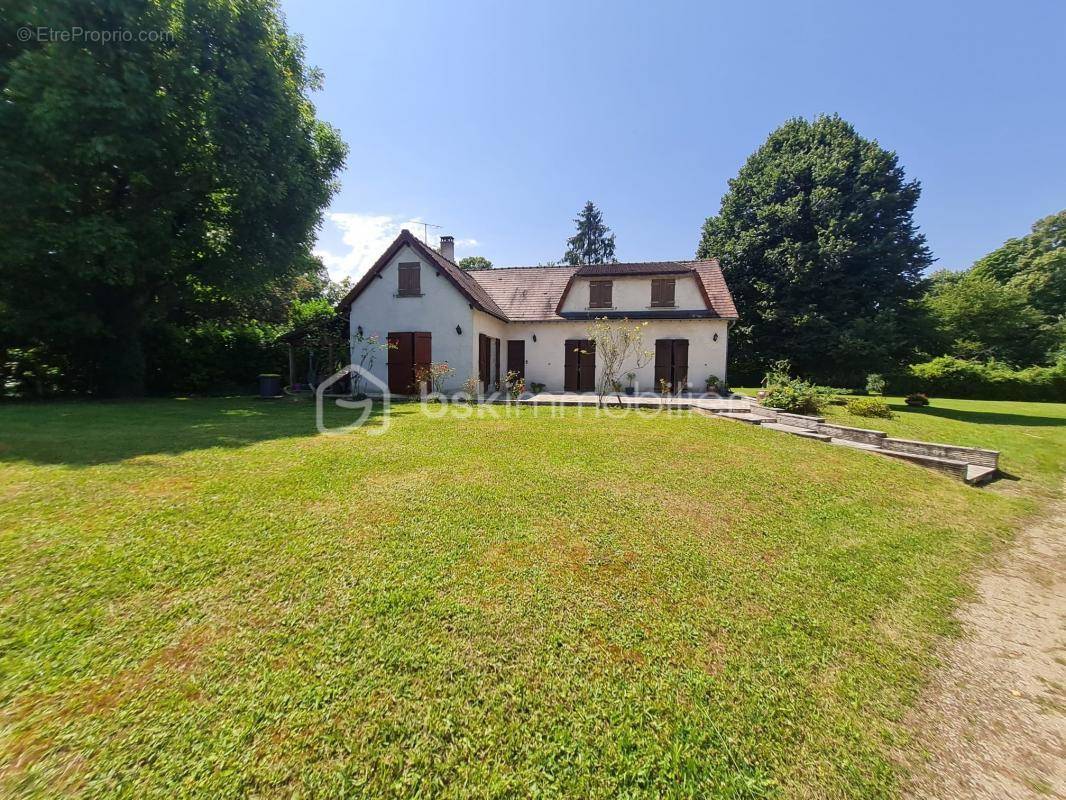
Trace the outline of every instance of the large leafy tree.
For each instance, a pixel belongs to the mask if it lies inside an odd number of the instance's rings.
[[[718,257],[742,317],[731,340],[735,375],[753,378],[775,359],[789,359],[800,374],[834,382],[859,383],[866,372],[883,371],[908,354],[911,345],[913,301],[919,296],[923,273],[932,260],[923,236],[917,230],[912,217],[921,190],[917,182],[907,180],[895,154],[858,135],[851,125],[836,115],[788,121],[770,135],[765,144],[749,157],[722,200],[719,214],[706,220],[698,250],[699,258]]]
[[[491,261],[483,256],[476,255],[462,258],[458,263],[459,268],[468,271],[478,271],[492,269],[493,265]]]
[[[965,358],[994,358],[1025,366],[1053,360],[1066,351],[1066,210],[1037,221],[1028,235],[1012,239],[976,262],[971,269],[963,272],[940,272],[935,275],[923,302],[941,337],[939,352]]]
[[[1037,221],[1028,235],[1010,240],[974,264],[973,271],[993,278],[1001,284],[1009,284],[1026,292],[1032,306],[1046,316],[1055,317],[1066,314],[1066,209]]]
[[[1029,365],[1041,361],[1047,348],[1041,332],[1042,315],[1030,306],[1028,294],[1022,287],[1009,283],[1001,283],[991,276],[972,269],[964,272],[940,271],[934,274],[924,302],[942,339],[938,349],[941,354],[949,354],[960,358],[995,359]]]
[[[310,269],[309,251],[321,212],[335,190],[334,178],[344,162],[345,148],[336,131],[318,120],[308,96],[321,77],[305,65],[300,41],[288,35],[272,0],[55,0],[50,3],[18,3],[5,9],[0,37],[0,191],[0,304],[6,341],[48,350],[85,389],[107,395],[138,394],[144,389],[146,329],[196,304],[203,308],[256,305],[264,293],[288,293],[292,280]],[[114,42],[18,40],[13,30],[24,25],[32,29],[130,31],[132,36]]]
[[[567,240],[567,249],[563,258],[564,262],[571,265],[607,263],[615,262],[615,236],[604,223],[602,213],[590,200],[574,221],[577,228],[576,234]]]

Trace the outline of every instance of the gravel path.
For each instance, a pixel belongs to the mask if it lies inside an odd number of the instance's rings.
[[[920,800],[984,798],[1066,798],[1066,500],[1053,505],[1050,515],[1020,533],[1016,541],[979,580],[977,599],[957,613],[965,631],[962,638],[947,643],[941,653],[942,667],[916,707],[909,721],[929,759],[917,765],[908,796]]]

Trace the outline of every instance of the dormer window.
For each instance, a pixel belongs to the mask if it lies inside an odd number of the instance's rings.
[[[410,262],[398,264],[398,296],[420,296],[420,262]]]
[[[590,293],[589,308],[612,308],[612,295],[613,281],[589,281]]]
[[[675,279],[671,278],[669,279],[653,279],[651,282],[651,307],[675,307]]]

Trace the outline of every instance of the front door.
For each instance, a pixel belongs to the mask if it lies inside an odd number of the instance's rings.
[[[655,391],[661,391],[664,381],[669,384],[669,391],[675,395],[687,389],[688,379],[688,339],[660,339],[656,342],[655,355]]]
[[[575,392],[590,392],[595,391],[595,343],[590,340],[566,340],[564,356],[564,390]]]
[[[524,355],[525,345],[525,340],[508,340],[507,345],[507,367],[508,371],[516,374],[518,379],[524,379],[525,375],[524,369],[525,359]]]
[[[387,359],[389,392],[397,394],[418,394],[417,373],[422,369],[429,369],[432,359],[431,334],[427,332],[391,332],[386,336],[389,346]]]

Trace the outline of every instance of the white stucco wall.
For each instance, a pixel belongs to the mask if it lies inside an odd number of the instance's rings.
[[[479,331],[501,339],[501,377],[511,367],[507,363],[507,339],[521,339],[525,341],[525,371],[527,386],[534,382],[544,383],[548,390],[562,391],[564,379],[565,340],[587,338],[588,321],[571,321],[504,324],[487,315],[476,312],[477,325],[484,325]],[[643,331],[643,349],[654,352],[656,338],[689,339],[689,376],[693,391],[703,392],[705,379],[712,374],[726,380],[728,322],[716,319],[648,321]],[[635,371],[637,391],[654,391],[654,357],[640,370],[628,364],[623,372]],[[601,373],[601,362],[597,358],[597,380]],[[535,333],[537,341],[531,340]],[[474,364],[476,370],[476,348]]]
[[[377,335],[383,343],[389,332],[429,332],[432,336],[432,358],[434,362],[447,361],[456,372],[443,388],[449,391],[457,391],[465,379],[476,367],[476,349],[477,337],[474,331],[473,312],[467,300],[435,266],[421,258],[410,248],[405,245],[353,303],[351,308],[350,329],[353,340],[352,355],[353,363],[359,364],[361,346],[353,339],[360,325],[365,336]],[[398,263],[414,261],[421,262],[420,279],[421,297],[398,297]],[[381,350],[372,369],[374,375],[387,384],[387,354]],[[456,324],[462,328],[462,334],[456,334]]]
[[[614,309],[628,311],[643,311],[651,309],[651,282],[654,277],[675,278],[675,307],[682,310],[706,310],[706,304],[692,275],[663,275],[661,276],[639,276],[629,277],[607,276],[600,278],[581,278],[574,281],[563,303],[562,312],[571,312],[594,310],[589,308],[590,289],[589,282],[595,280],[610,280],[612,284],[612,301]]]
[[[508,363],[507,340],[524,340],[526,384],[544,383],[548,390],[563,391],[565,340],[587,338],[588,321],[517,322],[505,323],[489,314],[470,308],[469,302],[433,264],[418,257],[416,252],[405,246],[352,304],[350,321],[353,363],[359,363],[361,347],[353,338],[360,325],[365,336],[377,335],[383,343],[389,332],[424,331],[432,334],[432,361],[447,361],[455,372],[444,387],[447,392],[458,391],[469,377],[477,375],[479,333],[500,339],[500,379],[514,366]],[[689,340],[689,373],[692,391],[702,391],[706,377],[711,374],[726,380],[728,322],[715,319],[690,320],[649,320],[644,329],[644,349],[654,352],[656,338],[683,338]],[[614,278],[614,306],[622,310],[645,310],[650,304],[650,278]],[[399,262],[420,261],[422,297],[397,297]],[[675,292],[678,309],[705,309],[705,305],[692,277],[678,277]],[[654,358],[639,370],[628,364],[622,372],[635,371],[638,391],[654,391]],[[587,282],[577,282],[568,297],[563,309],[585,311],[588,301]],[[387,385],[387,353],[380,351],[372,372]],[[601,362],[597,358],[597,379],[601,371]],[[455,333],[458,324],[463,333]]]

